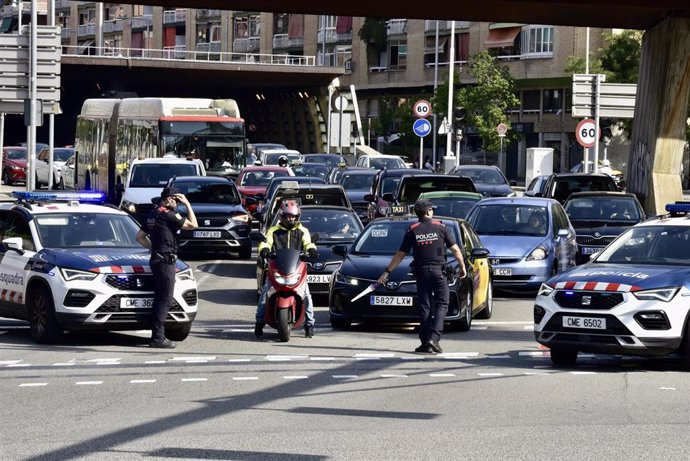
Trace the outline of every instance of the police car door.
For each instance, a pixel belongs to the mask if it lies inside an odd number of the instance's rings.
[[[28,262],[35,253],[36,246],[27,218],[17,211],[2,211],[0,218],[3,243],[0,249],[0,304],[3,309],[13,313],[12,317],[26,318],[25,308],[26,286],[28,279]],[[21,250],[10,249],[7,244],[9,239],[21,239]]]

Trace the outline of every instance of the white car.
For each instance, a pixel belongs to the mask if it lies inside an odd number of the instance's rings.
[[[393,155],[363,155],[357,159],[355,166],[376,169],[384,169],[382,168],[390,169],[407,168],[407,166],[401,157]]]
[[[64,189],[65,187],[62,177],[62,170],[67,160],[74,155],[75,151],[73,147],[53,147],[53,165],[52,172],[53,180],[52,184],[54,189]],[[45,146],[38,152],[35,169],[36,173],[36,185],[48,185],[50,176],[49,147]]]
[[[0,261],[0,316],[29,321],[32,337],[37,341],[47,343],[59,342],[65,330],[95,329],[100,330],[137,330],[150,328],[150,321],[154,280],[148,263],[150,254],[135,239],[139,227],[134,219],[126,213],[111,207],[80,202],[76,200],[92,199],[103,200],[102,193],[14,192],[19,202],[0,204],[3,255]],[[173,302],[165,324],[165,334],[170,340],[181,341],[187,337],[197,312],[198,296],[197,284],[191,268],[178,259]]]
[[[274,165],[278,165],[279,159],[283,156],[287,157],[288,161],[288,165],[292,165],[294,163],[303,161],[303,156],[299,151],[291,149],[283,149],[278,148],[274,149],[266,149],[262,150],[260,155],[259,160],[263,166]]]
[[[161,158],[150,158],[132,161],[127,177],[119,208],[133,215],[142,225],[153,208],[152,199],[159,196],[170,179],[179,176],[206,176],[206,171],[201,160],[195,159],[188,160],[184,158],[172,157],[165,157]]]
[[[534,332],[537,341],[550,348],[551,360],[558,365],[574,365],[579,352],[637,355],[664,355],[679,352],[683,357],[685,369],[690,370],[690,234],[690,219],[684,215],[690,212],[690,203],[666,205],[671,214],[658,219],[648,220],[636,225],[625,232],[585,264],[552,278],[541,286],[534,307]]]

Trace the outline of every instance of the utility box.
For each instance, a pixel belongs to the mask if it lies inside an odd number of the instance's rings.
[[[526,163],[525,186],[529,185],[533,178],[540,175],[549,175],[553,173],[553,148],[534,147],[532,148],[527,148]]]

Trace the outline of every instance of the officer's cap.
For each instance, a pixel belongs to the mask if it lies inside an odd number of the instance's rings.
[[[181,192],[177,187],[173,186],[169,186],[164,188],[161,194],[161,198],[163,199],[171,196],[175,196],[177,194],[181,194]]]
[[[422,213],[426,212],[430,209],[435,209],[438,207],[429,200],[427,199],[418,199],[414,207],[415,213]]]

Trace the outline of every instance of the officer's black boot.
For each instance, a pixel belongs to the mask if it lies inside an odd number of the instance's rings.
[[[305,325],[305,338],[312,338],[314,335],[314,329],[313,325]]]
[[[256,322],[254,332],[256,337],[259,338],[263,335],[263,329],[265,325],[265,323],[263,322]]]

